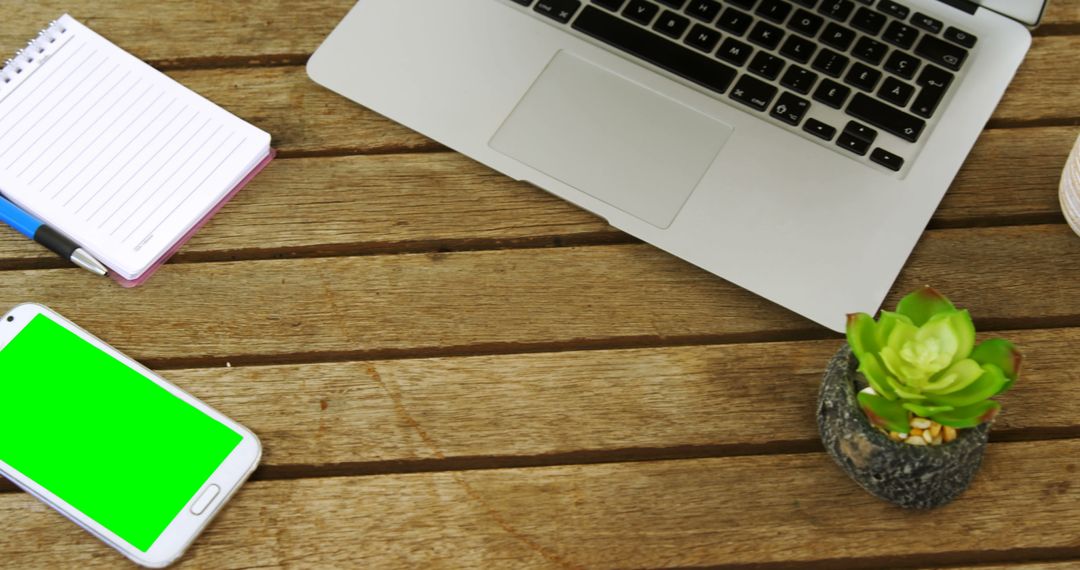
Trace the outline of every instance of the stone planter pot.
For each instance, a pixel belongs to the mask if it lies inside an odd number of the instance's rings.
[[[818,422],[820,435],[827,451],[848,475],[871,494],[905,508],[930,509],[949,503],[967,489],[980,467],[992,422],[984,423],[976,428],[961,430],[957,439],[941,446],[914,446],[894,441],[871,425],[857,402],[857,393],[868,384],[857,370],[858,362],[846,344],[828,364],[821,387],[818,405]]]

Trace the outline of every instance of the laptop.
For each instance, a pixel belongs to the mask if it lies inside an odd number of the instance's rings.
[[[517,180],[528,182],[599,216],[617,228],[838,332],[843,330],[848,312],[876,312],[1027,52],[1045,0],[360,0],[308,61],[308,73],[315,82]]]

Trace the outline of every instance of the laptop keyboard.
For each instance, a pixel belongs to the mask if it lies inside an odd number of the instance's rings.
[[[949,90],[976,43],[976,36],[890,0],[509,0],[536,15],[647,62],[732,101],[737,106],[874,167],[899,173],[915,157]]]

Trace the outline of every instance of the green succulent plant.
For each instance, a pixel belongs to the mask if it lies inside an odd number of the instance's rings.
[[[991,398],[1011,388],[1017,378],[1022,356],[1012,343],[1002,339],[986,340],[976,346],[974,325],[967,310],[959,310],[942,294],[929,287],[924,287],[904,297],[894,312],[882,311],[878,322],[866,313],[849,314],[846,332],[848,342],[859,363],[858,369],[869,383],[870,388],[859,393],[858,399],[869,420],[875,425],[900,433],[909,432],[909,412],[953,428],[971,428],[991,419],[1000,411],[1000,404]]]

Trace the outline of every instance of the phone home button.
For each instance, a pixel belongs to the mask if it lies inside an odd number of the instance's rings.
[[[221,489],[218,485],[211,484],[203,490],[203,492],[199,495],[191,506],[190,511],[195,515],[199,515],[203,514],[220,493]]]

